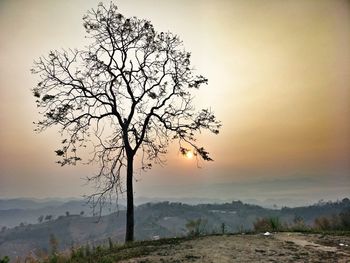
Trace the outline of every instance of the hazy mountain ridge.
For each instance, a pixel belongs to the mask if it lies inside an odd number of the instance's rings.
[[[83,213],[84,215],[93,216],[93,211],[89,205],[83,200],[42,200],[20,199],[11,199],[9,200],[0,200],[0,229],[3,227],[14,227],[20,225],[21,223],[26,224],[33,224],[38,223],[38,218],[43,215],[43,222],[46,216],[52,216],[51,220],[66,214],[66,211],[70,214],[78,214]],[[102,211],[102,215],[107,215],[118,210],[113,206],[110,207],[105,207]],[[124,205],[120,205],[118,209],[124,209]]]
[[[18,198],[14,199],[0,199],[0,229],[3,227],[14,227],[22,223],[27,224],[33,224],[38,223],[38,217],[43,216],[52,215],[52,219],[54,219],[69,212],[71,214],[79,214],[83,211],[84,215],[93,216],[93,212],[90,206],[86,202],[85,200],[76,198],[47,198],[43,199],[27,198]],[[139,197],[135,198],[135,205],[141,205],[147,203],[156,203],[168,201],[170,202],[183,203],[191,205],[206,204],[210,203],[223,204],[229,202],[231,200],[203,198],[189,198],[191,197],[175,198]],[[264,200],[248,199],[243,199],[242,202],[263,207],[263,208],[276,209],[286,207],[301,207],[308,203],[304,200],[300,199],[286,199],[268,199]],[[125,209],[125,203],[122,199],[118,207],[113,205],[103,208],[102,215],[107,215],[117,211]]]

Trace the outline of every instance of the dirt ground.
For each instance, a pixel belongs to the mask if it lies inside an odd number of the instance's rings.
[[[199,238],[194,240],[186,241],[176,245],[165,245],[160,247],[149,255],[124,261],[124,263],[140,263],[167,262],[171,263],[180,262],[222,263],[233,262],[313,262],[350,262],[350,236],[340,236],[313,234],[289,233],[276,233],[269,236],[265,236],[261,234],[255,235],[238,235],[208,236]]]

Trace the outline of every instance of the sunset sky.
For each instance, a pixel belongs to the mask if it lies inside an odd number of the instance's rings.
[[[150,20],[157,31],[170,31],[179,35],[188,51],[192,52],[192,62],[197,72],[209,78],[209,84],[196,93],[196,108],[210,107],[224,124],[218,136],[204,133],[199,138],[209,151],[215,161],[210,163],[200,163],[200,169],[194,159],[186,159],[177,152],[176,145],[170,146],[166,167],[159,166],[145,173],[136,175],[136,196],[157,197],[189,197],[227,199],[250,199],[285,198],[310,200],[343,198],[350,193],[350,2],[337,0],[274,1],[194,0],[121,0],[116,2],[122,14]],[[27,197],[78,197],[92,191],[81,178],[95,173],[95,168],[90,166],[60,167],[54,152],[59,146],[61,139],[55,128],[39,134],[35,133],[33,122],[40,118],[30,90],[39,79],[29,72],[35,58],[47,54],[50,49],[73,48],[82,48],[87,42],[82,24],[82,17],[88,9],[97,8],[97,1],[77,0],[52,1],[40,0],[0,0],[0,11],[0,198]]]

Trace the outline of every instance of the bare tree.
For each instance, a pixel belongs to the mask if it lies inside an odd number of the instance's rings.
[[[210,109],[196,111],[193,105],[191,92],[207,82],[206,77],[194,75],[194,70],[190,64],[190,53],[186,52],[179,37],[169,32],[156,32],[150,22],[133,17],[127,18],[118,12],[116,6],[112,3],[108,8],[100,3],[97,9],[89,11],[83,20],[90,43],[84,50],[73,50],[51,51],[48,55],[37,60],[32,71],[40,76],[40,82],[33,90],[43,117],[37,124],[38,132],[57,124],[61,127],[60,131],[63,137],[62,146],[56,153],[63,158],[58,162],[62,165],[75,164],[82,159],[77,154],[77,149],[92,144],[93,152],[90,162],[97,162],[100,168],[96,175],[87,179],[96,184],[96,192],[89,197],[89,201],[100,207],[108,201],[124,192],[123,174],[126,174],[127,218],[126,241],[132,241],[134,237],[133,171],[135,159],[140,160],[142,170],[152,168],[152,164],[161,162],[170,142],[176,139],[179,143],[179,150],[183,155],[192,150],[194,155],[208,161],[212,160],[207,151],[196,143],[195,135],[206,129],[217,135],[221,125]]]

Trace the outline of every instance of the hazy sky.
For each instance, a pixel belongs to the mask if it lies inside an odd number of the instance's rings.
[[[293,1],[170,0],[122,0],[116,2],[122,14],[151,20],[157,31],[172,31],[180,36],[187,50],[192,52],[192,62],[199,73],[209,78],[209,85],[202,88],[196,96],[196,107],[211,107],[224,125],[219,136],[204,134],[199,138],[205,143],[216,162],[202,164],[199,170],[195,161],[184,159],[173,146],[168,154],[168,164],[137,176],[136,196],[160,197],[169,196],[177,197],[240,198],[292,198],[311,199],[343,197],[350,192],[350,2],[333,0]],[[58,148],[60,140],[57,130],[52,129],[40,134],[33,133],[33,121],[38,121],[39,117],[30,89],[36,84],[36,76],[30,75],[33,60],[53,49],[83,47],[85,43],[82,17],[88,9],[96,8],[98,1],[76,0],[53,1],[41,0],[0,0],[0,121],[1,125],[0,138],[0,197],[56,197],[79,196],[90,191],[81,178],[94,173],[95,169],[89,166],[61,167],[55,164],[56,158],[54,150]]]

